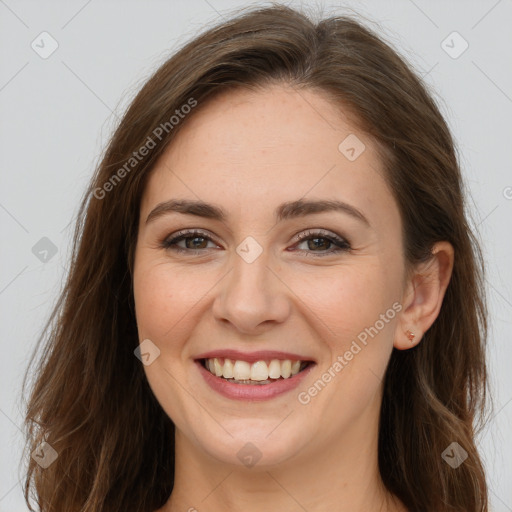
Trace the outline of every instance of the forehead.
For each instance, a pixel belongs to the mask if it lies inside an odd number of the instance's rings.
[[[383,165],[372,140],[357,127],[342,110],[315,90],[297,90],[284,86],[274,86],[258,92],[243,90],[229,91],[198,107],[157,162],[148,182],[141,206],[143,216],[158,203],[175,197],[201,200],[221,204],[239,218],[244,211],[251,215],[272,215],[274,206],[283,202],[308,197],[349,201],[356,207],[370,210],[369,215],[382,216],[382,208],[397,209],[384,177]]]

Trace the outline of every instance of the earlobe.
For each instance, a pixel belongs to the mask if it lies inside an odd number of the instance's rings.
[[[454,260],[454,249],[449,242],[443,241],[435,244],[432,250],[432,257],[426,262],[420,264],[415,268],[407,282],[403,303],[404,307],[399,320],[395,336],[394,347],[400,350],[411,348],[419,343],[423,335],[431,326],[439,315],[444,297],[452,275]]]

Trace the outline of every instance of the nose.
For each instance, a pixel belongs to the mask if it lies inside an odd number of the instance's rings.
[[[213,303],[213,313],[216,320],[228,324],[241,333],[254,335],[264,332],[287,319],[291,310],[290,291],[279,274],[279,269],[275,270],[270,267],[268,259],[264,254],[268,251],[264,251],[254,262],[249,263],[239,256],[235,255],[232,269],[219,284],[218,293]]]

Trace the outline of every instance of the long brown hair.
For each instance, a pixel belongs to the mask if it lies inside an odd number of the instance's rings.
[[[141,195],[154,162],[188,119],[208,99],[235,86],[261,90],[268,84],[281,83],[317,91],[349,111],[381,150],[388,181],[402,214],[405,258],[409,265],[428,259],[433,244],[446,239],[455,249],[454,270],[439,316],[416,348],[392,353],[385,378],[379,437],[379,466],[384,485],[412,511],[487,512],[487,486],[483,467],[475,443],[475,436],[487,407],[485,352],[486,326],[482,256],[467,220],[465,193],[452,136],[433,99],[414,72],[384,41],[351,16],[334,16],[315,22],[301,12],[279,5],[245,11],[210,29],[181,48],[158,69],[133,100],[112,137],[82,203],[75,230],[72,260],[66,284],[39,342],[45,341],[41,355],[34,351],[22,388],[33,375],[26,415],[26,461],[25,498],[28,505],[32,496],[42,512],[153,512],[167,501],[174,482],[174,426],[152,394],[140,361],[133,354],[138,345],[131,277]],[[455,441],[468,453],[468,457],[456,470],[444,461],[441,454]],[[58,453],[57,459],[44,469],[30,456],[44,441]],[[37,356],[37,368],[29,370]]]

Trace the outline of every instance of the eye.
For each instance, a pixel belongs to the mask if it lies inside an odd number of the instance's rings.
[[[351,248],[350,244],[344,239],[335,234],[322,231],[313,231],[312,230],[296,235],[299,242],[297,246],[306,243],[307,250],[299,249],[308,256],[319,257],[350,250]],[[334,245],[334,248],[327,250],[321,250],[330,248]]]
[[[296,246],[307,243],[307,249],[298,249],[301,252],[309,256],[319,257],[350,250],[351,246],[346,240],[335,234],[321,230],[309,230],[296,236],[298,242]],[[209,234],[198,230],[183,230],[166,239],[161,242],[161,247],[165,249],[182,253],[195,254],[199,254],[210,248],[208,245],[209,241],[218,247]],[[177,245],[181,243],[185,246]]]
[[[208,249],[207,245],[209,240],[213,242],[210,236],[203,232],[195,230],[185,230],[177,233],[173,237],[165,239],[161,244],[163,248],[179,252],[198,253],[205,249]],[[185,247],[179,246],[179,242],[184,242]]]

